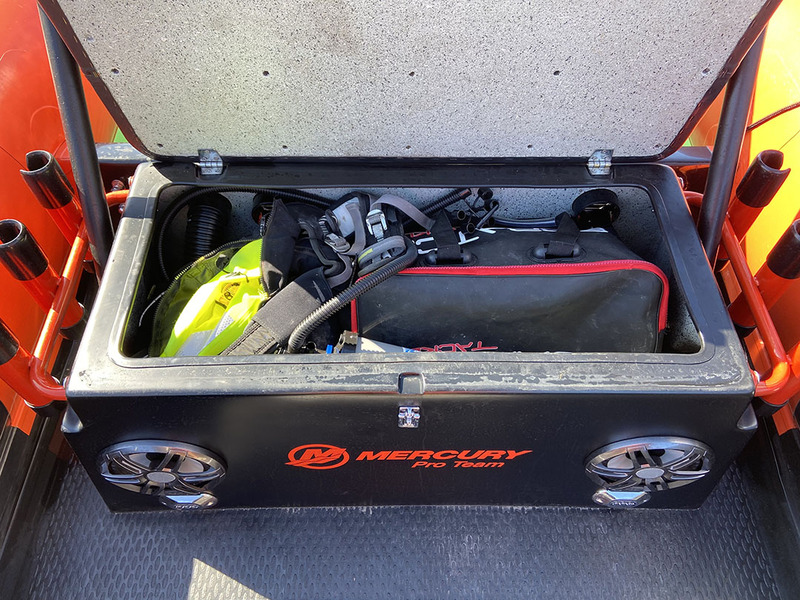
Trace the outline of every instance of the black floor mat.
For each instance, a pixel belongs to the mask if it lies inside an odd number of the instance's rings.
[[[183,599],[426,598],[777,598],[778,592],[738,469],[732,469],[702,508],[694,511],[670,511],[545,508],[441,507],[236,510],[202,513],[110,514],[80,467],[70,469],[57,501],[42,520],[31,566],[16,597],[43,599]]]

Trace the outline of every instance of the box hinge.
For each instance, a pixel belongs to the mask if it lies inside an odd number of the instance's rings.
[[[605,149],[599,149],[594,151],[588,159],[587,166],[590,174],[594,176],[606,176],[610,175],[613,150]]]
[[[221,157],[218,152],[212,149],[200,149],[198,152],[199,160],[195,164],[197,167],[200,176],[208,177],[213,176],[218,176],[222,174],[224,170],[224,164]]]

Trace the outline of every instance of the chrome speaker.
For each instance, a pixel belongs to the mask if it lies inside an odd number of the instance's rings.
[[[589,477],[602,487],[592,496],[595,502],[604,506],[621,507],[631,507],[638,506],[649,500],[652,493],[682,487],[700,479],[710,472],[714,459],[712,450],[701,442],[687,438],[666,436],[653,436],[620,441],[601,448],[590,455],[584,466]]]
[[[209,508],[217,504],[217,498],[209,491],[225,476],[225,468],[221,459],[207,450],[193,445],[178,442],[149,440],[137,440],[113,445],[102,452],[98,460],[99,471],[105,480],[123,489],[140,494],[155,496],[167,507],[179,510]]]

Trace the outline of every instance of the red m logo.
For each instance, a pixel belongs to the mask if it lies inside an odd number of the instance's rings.
[[[330,469],[338,467],[348,462],[349,456],[346,449],[324,444],[309,444],[296,447],[289,452],[287,465],[319,470]]]

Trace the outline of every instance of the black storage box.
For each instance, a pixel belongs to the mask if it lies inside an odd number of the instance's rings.
[[[180,6],[155,6],[145,25],[138,8],[113,0],[99,16],[76,3],[43,3],[133,144],[159,161],[138,168],[106,272],[70,377],[63,431],[111,509],[138,510],[166,505],[179,508],[384,504],[640,505],[677,508],[700,505],[754,431],[753,379],[704,254],[674,171],[653,161],[675,151],[740,61],[775,5],[742,0],[723,11],[716,3],[694,3],[691,21],[678,23],[666,8],[594,9],[561,2],[542,12],[533,5],[496,8],[491,2],[458,2],[446,23],[413,3],[357,7],[346,17],[329,8],[285,14],[276,7],[224,19],[225,3],[206,2],[202,15]],[[303,188],[333,198],[350,190],[391,191],[419,204],[455,187],[491,187],[511,217],[549,217],[565,209],[580,191],[596,187],[612,188],[621,198],[620,237],[638,254],[663,270],[670,280],[668,331],[658,353],[407,353],[158,358],[142,357],[149,340],[151,293],[158,271],[152,240],[154,224],[181,190],[195,186]],[[480,23],[493,39],[469,51],[453,47],[446,32]],[[228,236],[254,235],[247,197],[231,195],[235,212]],[[586,36],[596,26],[610,35]],[[377,42],[393,39],[391,52]]]

